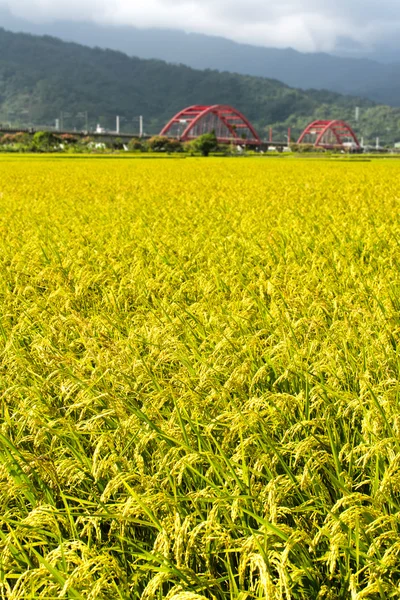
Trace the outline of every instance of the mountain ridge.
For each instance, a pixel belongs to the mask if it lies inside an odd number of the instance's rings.
[[[242,44],[220,37],[194,33],[186,33],[178,30],[142,29],[129,26],[114,26],[83,22],[57,21],[53,23],[35,24],[13,17],[10,12],[0,9],[0,25],[8,25],[15,32],[19,27],[34,34],[49,34],[64,40],[79,43],[88,46],[114,49],[139,58],[149,59],[153,58],[176,64],[184,64],[196,69],[214,69],[248,75],[277,79],[292,87],[304,89],[326,89],[340,93],[356,95],[371,99],[376,102],[400,106],[400,84],[392,83],[400,78],[400,62],[392,64],[382,64],[367,58],[345,58],[325,53],[302,53],[290,48],[280,49]]]

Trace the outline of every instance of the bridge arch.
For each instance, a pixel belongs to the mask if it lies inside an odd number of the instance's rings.
[[[361,146],[355,133],[349,124],[342,120],[316,120],[308,125],[299,138],[298,144],[307,143],[311,143],[316,147],[328,148],[346,147],[347,143],[360,150]]]
[[[189,141],[195,139],[205,133],[215,132],[217,138],[220,143],[229,143],[234,142],[238,144],[255,145],[261,145],[261,140],[258,134],[252,125],[243,114],[236,109],[226,105],[193,105],[182,110],[175,115],[165,126],[159,135],[178,138],[182,141]]]

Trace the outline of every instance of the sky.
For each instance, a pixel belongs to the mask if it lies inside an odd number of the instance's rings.
[[[59,19],[76,20],[90,20],[99,23],[132,25],[142,27],[172,28],[192,32],[220,35],[238,41],[267,46],[284,47],[290,46],[301,51],[330,51],[335,49],[341,39],[345,38],[349,44],[361,49],[391,40],[395,43],[400,26],[400,0],[164,0],[0,0],[0,7],[7,7],[15,16],[38,22],[50,21]]]

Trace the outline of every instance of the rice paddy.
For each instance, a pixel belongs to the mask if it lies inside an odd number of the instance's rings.
[[[21,158],[0,158],[0,598],[9,600],[63,598],[82,600],[148,599],[187,600],[378,600],[400,597],[400,163],[381,161],[363,162],[249,159],[122,160],[118,159]]]

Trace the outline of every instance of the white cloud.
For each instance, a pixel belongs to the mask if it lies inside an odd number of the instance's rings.
[[[49,21],[60,18],[76,18],[76,20],[87,19],[93,20],[96,16],[96,12],[103,14],[109,3],[107,0],[43,0],[0,0],[0,6],[5,5],[14,16],[24,18],[36,22]]]
[[[215,34],[240,41],[278,47],[290,46],[305,51],[323,50],[328,51],[334,48],[338,38],[345,37],[362,44],[369,45],[396,35],[400,25],[400,0],[336,0],[332,2],[317,0],[0,0],[0,5],[7,5],[14,15],[37,21],[47,21],[57,19],[92,20],[97,22],[152,27],[184,29],[185,31]]]

